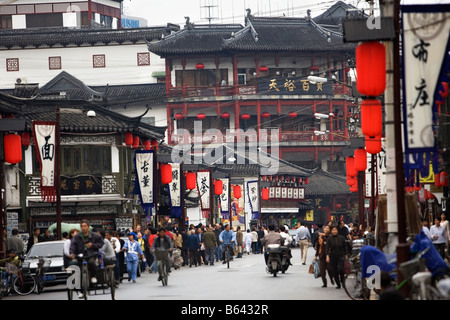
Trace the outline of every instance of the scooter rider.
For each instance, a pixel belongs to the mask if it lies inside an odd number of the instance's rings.
[[[273,225],[269,225],[269,233],[266,235],[261,239],[261,243],[265,250],[264,255],[265,261],[267,265],[267,263],[269,255],[266,249],[268,245],[273,244],[283,245],[284,243],[284,239],[280,234],[275,232],[275,226]]]

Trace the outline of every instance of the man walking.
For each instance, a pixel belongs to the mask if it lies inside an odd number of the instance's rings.
[[[6,243],[6,249],[9,250],[11,249],[15,251],[19,257],[22,257],[24,253],[24,243],[22,239],[19,235],[19,233],[17,229],[13,229],[12,232],[12,236],[7,238]]]
[[[243,244],[244,235],[243,234],[241,230],[240,226],[237,226],[236,236],[237,250],[237,258],[242,258]]]
[[[206,258],[205,265],[208,265],[208,261],[210,265],[214,265],[215,254],[215,250],[217,246],[217,242],[216,235],[212,232],[212,228],[208,227],[207,230],[208,231],[204,233],[203,239],[205,247],[206,255],[205,253]]]
[[[189,267],[193,267],[192,266],[194,263],[196,267],[197,266],[198,260],[197,256],[198,254],[200,244],[199,239],[195,232],[191,232],[191,233],[187,238],[187,245],[189,252]]]
[[[302,265],[306,265],[307,254],[309,243],[310,239],[311,241],[311,236],[309,231],[308,228],[306,228],[304,224],[301,224],[301,226],[298,231],[296,235],[296,243],[300,246],[301,252]]]

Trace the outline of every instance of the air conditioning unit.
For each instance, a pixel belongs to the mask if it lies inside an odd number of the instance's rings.
[[[24,77],[20,77],[22,78],[17,78],[16,80],[16,84],[26,84],[28,83],[26,78]]]

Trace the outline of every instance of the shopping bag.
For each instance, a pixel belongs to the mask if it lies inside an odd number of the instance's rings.
[[[309,274],[313,274],[313,270],[314,266],[313,268],[313,263],[312,263],[309,268]]]
[[[313,260],[313,266],[314,276],[316,279],[320,277],[320,268],[319,263],[315,260]]]

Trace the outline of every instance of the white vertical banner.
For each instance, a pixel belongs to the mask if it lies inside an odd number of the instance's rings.
[[[172,169],[172,180],[168,185],[171,204],[172,207],[180,207],[181,205],[181,189],[180,164],[178,163],[171,163]]]
[[[259,194],[258,181],[251,181],[247,182],[247,189],[248,199],[252,213],[252,218],[255,219],[255,215],[259,214]]]
[[[201,205],[202,210],[209,210],[210,208],[210,171],[198,171],[197,174],[197,185],[198,193],[200,197]]]
[[[379,195],[383,194],[383,195],[387,194],[387,165],[386,144],[386,139],[382,137],[381,141],[382,145],[382,149],[380,153],[378,153],[377,158],[377,173],[378,189],[378,193]]]
[[[41,191],[41,197],[43,201],[50,202],[56,202],[55,172],[55,152],[56,144],[55,146],[56,138],[56,123],[47,121],[33,121],[32,128],[33,126],[33,134],[36,156],[40,164],[41,176],[41,181],[40,185]]]
[[[230,218],[229,213],[230,213],[229,206],[229,178],[223,178],[221,179],[217,179],[222,181],[223,185],[223,189],[222,193],[219,197],[219,200],[221,212],[224,219],[228,219]]]
[[[147,215],[150,209],[150,216],[151,214],[151,210],[154,205],[154,176],[153,172],[154,162],[154,154],[152,150],[137,150],[135,153],[135,161],[136,179],[139,189],[139,194],[142,208]]]
[[[402,7],[402,38],[403,68],[404,124],[405,151],[408,153],[432,150],[435,145],[433,129],[433,107],[436,88],[444,59],[447,52],[447,47],[449,39],[450,25],[449,13],[444,10],[445,6],[433,5],[406,5]]]

